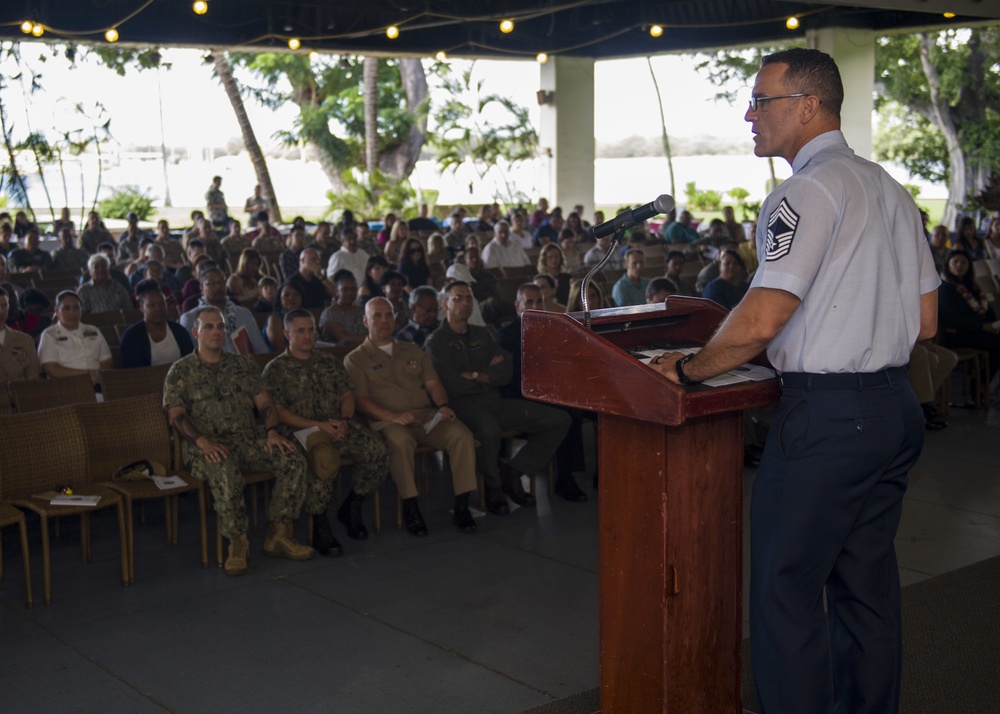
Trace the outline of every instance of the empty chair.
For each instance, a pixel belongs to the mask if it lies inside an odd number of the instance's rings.
[[[121,577],[123,585],[128,585],[126,529],[122,497],[110,488],[88,483],[86,469],[87,457],[82,429],[71,406],[54,409],[0,417],[0,433],[4,434],[4,445],[0,452],[0,502],[35,512],[40,517],[43,564],[43,601],[51,605],[51,566],[49,532],[49,519],[77,515],[81,516],[81,559],[88,564],[91,558],[90,529],[90,513],[103,508],[116,508],[119,528]],[[74,496],[99,496],[97,505],[52,505],[50,495],[64,488],[72,489]]]
[[[155,393],[99,404],[77,405],[75,411],[78,421],[82,424],[87,456],[87,480],[91,483],[100,483],[125,497],[129,582],[134,582],[134,564],[135,560],[133,502],[161,498],[165,505],[165,531],[168,544],[177,545],[177,495],[190,491],[197,491],[199,507],[201,556],[203,565],[207,565],[205,491],[203,483],[191,475],[170,468],[171,447],[169,430],[161,404],[163,398]],[[151,479],[129,480],[115,480],[115,475],[125,467],[143,461],[163,465],[167,475],[178,475],[185,485],[162,491]]]
[[[105,402],[152,394],[162,398],[164,380],[171,364],[123,369],[100,370],[100,379]]]
[[[30,609],[33,605],[33,599],[31,585],[30,563],[25,516],[22,511],[7,504],[0,503],[0,528],[18,524],[21,547],[25,582],[25,594],[26,606]],[[0,581],[3,581],[3,567],[2,548],[0,548]]]
[[[90,403],[97,402],[93,385],[88,375],[75,375],[67,377],[30,381],[11,382],[9,386],[13,399],[15,410],[19,413],[31,412],[80,403]]]

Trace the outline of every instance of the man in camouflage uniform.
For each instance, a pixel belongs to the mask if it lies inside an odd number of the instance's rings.
[[[352,488],[336,514],[352,539],[363,540],[369,536],[361,516],[361,506],[365,496],[378,488],[388,472],[389,457],[383,440],[367,427],[353,419],[355,408],[352,383],[340,360],[331,354],[314,350],[316,339],[315,317],[307,310],[297,309],[289,312],[283,320],[288,349],[269,363],[263,371],[264,380],[273,399],[280,423],[278,432],[290,439],[296,430],[318,428],[307,440],[308,477],[305,504],[306,511],[314,516],[313,546],[322,556],[342,555],[343,549],[334,536],[326,513],[333,493],[333,480],[338,474],[341,457],[353,459]]]
[[[300,512],[305,494],[306,459],[277,430],[278,417],[262,380],[252,362],[241,356],[223,352],[226,335],[224,318],[218,308],[205,306],[196,313],[192,331],[197,343],[196,351],[174,363],[165,380],[163,403],[172,424],[184,438],[183,451],[184,461],[194,476],[209,482],[214,498],[222,535],[230,540],[229,555],[225,563],[226,575],[241,575],[247,572],[248,538],[241,469],[270,472],[276,477],[268,515],[269,525],[264,544],[264,554],[305,561],[314,555],[313,548],[296,543],[293,534],[293,522]],[[255,421],[255,408],[263,416],[265,432]]]

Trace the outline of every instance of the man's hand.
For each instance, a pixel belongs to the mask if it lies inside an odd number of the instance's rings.
[[[411,412],[405,412],[393,414],[392,418],[388,421],[405,426],[415,423],[415,420]]]
[[[665,353],[654,358],[649,364],[652,369],[658,372],[668,379],[676,384],[680,384],[675,365],[681,359],[685,356],[685,354],[673,352],[674,353]]]
[[[197,439],[195,443],[201,450],[207,461],[211,463],[219,463],[228,458],[229,453],[227,448],[221,444],[211,441],[206,437],[202,436]]]
[[[449,422],[454,420],[457,418],[455,413],[449,406],[443,406],[438,409],[438,413],[442,416],[442,420]]]
[[[348,421],[345,419],[330,419],[323,422],[318,422],[316,426],[330,437],[333,442],[342,442],[346,437],[348,429]]]
[[[504,361],[503,355],[497,353],[490,361],[490,368],[497,365]]]
[[[274,429],[270,429],[267,433],[266,447],[269,453],[290,453],[295,450],[295,446],[288,440],[282,436]]]

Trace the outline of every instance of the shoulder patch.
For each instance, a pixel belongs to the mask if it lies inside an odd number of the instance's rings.
[[[767,226],[766,255],[766,262],[775,261],[787,255],[791,249],[798,221],[800,217],[788,203],[787,198],[783,198],[781,202],[770,215]]]

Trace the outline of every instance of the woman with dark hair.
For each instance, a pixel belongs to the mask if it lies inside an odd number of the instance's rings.
[[[389,263],[383,255],[372,255],[368,260],[366,265],[364,282],[358,289],[358,293],[357,304],[362,307],[372,298],[384,296],[381,280],[383,276],[390,268]]]
[[[953,247],[954,249],[964,251],[968,256],[970,261],[982,260],[987,258],[986,252],[983,240],[978,236],[974,220],[970,216],[962,217]]]
[[[284,333],[283,319],[286,314],[291,311],[301,307],[305,299],[302,290],[297,284],[290,282],[285,282],[279,288],[274,311],[269,315],[262,334],[269,345],[275,353],[283,352],[288,346]]]
[[[56,298],[56,323],[45,329],[41,337],[38,350],[40,365],[49,378],[57,378],[82,374],[87,374],[95,385],[99,383],[98,369],[110,369],[113,365],[112,354],[100,330],[96,327],[81,323],[82,305],[79,297],[75,292],[67,290],[59,293]]]
[[[167,304],[160,285],[154,279],[147,279],[140,282],[136,288],[139,307],[144,317],[130,326],[121,336],[119,342],[122,368],[132,368],[163,364],[171,364],[181,357],[188,355],[194,350],[193,340],[189,332],[178,323],[167,319]]]
[[[943,281],[938,291],[940,339],[943,345],[948,348],[961,347],[987,351],[989,355],[991,378],[1000,368],[1000,322],[973,278],[970,261],[966,253],[952,250],[948,255],[944,270],[941,275]]]
[[[258,284],[261,277],[260,270],[262,263],[260,254],[257,250],[250,248],[245,248],[240,253],[236,270],[229,278],[227,282],[227,289],[232,298],[244,305],[253,304],[259,296]]]
[[[989,226],[984,243],[987,259],[1000,260],[1000,216],[993,218]]]
[[[362,343],[368,334],[364,322],[365,310],[356,304],[358,286],[353,274],[348,269],[337,270],[332,279],[336,287],[336,297],[329,307],[324,310],[320,317],[319,324],[323,338],[342,346],[356,347]]]
[[[424,246],[417,238],[406,240],[401,251],[398,266],[398,272],[406,278],[408,284],[407,293],[420,286],[431,284],[431,272],[425,254]]]
[[[745,264],[738,252],[731,250],[723,250],[720,256],[720,275],[708,283],[702,296],[715,302],[728,310],[732,310],[745,296],[749,286],[745,281]]]
[[[406,290],[407,282],[405,277],[398,272],[390,270],[381,275],[380,284],[385,298],[391,303],[395,313],[395,331],[397,332],[407,325],[411,316]]]

